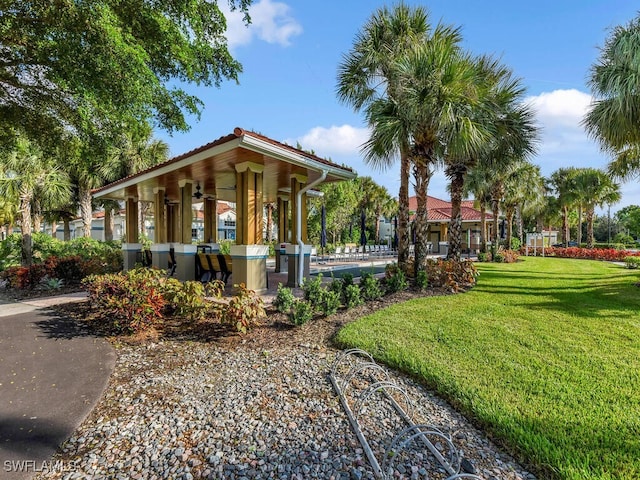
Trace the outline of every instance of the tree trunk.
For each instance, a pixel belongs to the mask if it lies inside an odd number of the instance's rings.
[[[518,206],[516,210],[518,229],[518,237],[520,241],[520,246],[524,245],[525,241],[524,236],[524,231],[523,220],[520,206]]]
[[[104,241],[112,241],[113,239],[114,222],[113,209],[109,207],[105,207],[104,212]]]
[[[92,198],[90,189],[84,186],[79,186],[79,193],[80,212],[82,220],[83,226],[83,237],[91,237],[92,217]]]
[[[578,226],[577,237],[578,247],[580,247],[582,243],[582,205],[578,205]]]
[[[511,248],[511,242],[513,227],[512,222],[513,224],[513,219],[515,212],[515,206],[510,206],[506,208],[505,216],[506,214],[506,224],[507,230],[506,232],[507,246],[506,248],[510,250]]]
[[[42,228],[42,215],[40,202],[35,197],[32,201],[32,213],[31,211],[33,226],[33,232],[41,232]]]
[[[57,220],[53,220],[51,226],[51,234],[52,238],[57,238],[57,234],[58,224]]]
[[[586,213],[587,227],[587,248],[593,248],[594,244],[594,207],[589,206]]]
[[[409,256],[409,188],[410,166],[410,158],[405,148],[401,153],[400,183],[399,194],[398,226],[397,230],[398,238],[398,266],[407,274],[407,264]]]
[[[63,240],[66,241],[70,241],[71,239],[70,226],[70,222],[69,220],[66,216],[63,220]]]
[[[464,185],[464,177],[466,172],[466,168],[462,166],[458,166],[455,168],[448,168],[446,174],[451,180],[450,186],[451,196],[451,206],[452,204],[448,241],[448,250],[447,259],[460,260],[462,248],[462,222],[461,209],[462,193]]]
[[[414,166],[415,190],[416,194],[417,206],[416,215],[414,225],[416,235],[414,273],[417,277],[418,272],[425,270],[426,262],[428,255],[428,225],[427,192],[428,186],[430,179],[430,172],[428,166],[422,161]]]
[[[500,202],[503,196],[503,187],[501,182],[497,182],[494,186],[492,190],[492,200],[491,198],[492,205],[493,221],[492,244],[492,252],[494,253],[498,251],[498,246],[499,240],[498,236],[499,226],[498,224],[499,220]]]
[[[570,239],[569,227],[568,216],[568,206],[563,205],[562,210],[562,243],[566,248]]]
[[[483,201],[480,205],[481,230],[480,237],[480,252],[486,253],[487,247],[487,232],[486,211],[486,207]]]
[[[376,245],[380,245],[380,238],[379,234],[380,230],[380,212],[375,212],[375,241]]]
[[[25,267],[30,267],[33,261],[32,242],[32,226],[31,203],[31,192],[22,192],[20,199],[21,229],[21,265]]]

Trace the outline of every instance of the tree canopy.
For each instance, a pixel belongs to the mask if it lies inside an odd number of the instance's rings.
[[[241,66],[229,53],[225,36],[226,22],[217,2],[205,0],[0,0],[0,117],[5,124],[35,137],[74,130],[94,133],[110,129],[135,128],[150,122],[170,131],[189,129],[184,114],[199,114],[202,104],[198,98],[185,92],[180,83],[219,86],[224,79],[237,80]],[[249,21],[247,10],[252,0],[228,0],[230,7],[245,12],[245,21]]]

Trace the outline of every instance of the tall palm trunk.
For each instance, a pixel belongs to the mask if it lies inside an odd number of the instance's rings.
[[[427,198],[427,191],[430,178],[430,170],[424,161],[419,161],[414,166],[415,188],[417,204],[416,215],[414,225],[416,237],[415,248],[415,254],[414,273],[417,277],[418,272],[425,269],[426,262],[428,255],[428,221]]]
[[[57,236],[58,222],[55,220],[52,221],[51,230],[51,234],[52,238],[57,238]]]
[[[89,238],[87,237],[91,237],[92,217],[92,198],[90,189],[85,186],[79,186],[79,192],[78,190],[80,208],[80,212],[82,220],[83,226],[83,236]]]
[[[568,216],[568,206],[563,204],[562,211],[562,243],[566,248],[570,239],[569,227]]]
[[[33,261],[32,242],[32,225],[31,204],[32,192],[28,190],[23,190],[20,195],[21,233],[22,231],[21,244],[21,265],[25,267],[31,266]]]
[[[33,232],[40,232],[42,228],[42,214],[40,201],[35,197],[32,201],[32,213],[31,211],[33,226]]]
[[[401,152],[399,200],[398,219],[398,226],[397,230],[398,238],[398,266],[407,274],[407,266],[409,255],[409,192],[410,160],[406,147]]]
[[[522,215],[521,206],[519,205],[516,209],[517,222],[518,228],[518,238],[520,242],[520,245],[524,245],[524,237],[523,239],[524,232],[524,228]]]
[[[446,176],[451,179],[450,185],[451,195],[451,203],[452,204],[448,243],[448,250],[447,259],[460,260],[462,247],[462,220],[461,209],[462,195],[464,184],[464,177],[466,173],[466,167],[460,165],[447,167]]]
[[[515,213],[515,206],[510,205],[505,209],[506,223],[506,229],[507,249],[511,249],[511,241],[513,229],[513,220]]]
[[[492,251],[497,253],[499,240],[498,235],[499,228],[498,221],[499,223],[500,201],[504,194],[504,190],[502,182],[497,182],[494,186],[492,190],[491,199],[493,218],[492,244]]]
[[[583,225],[582,218],[582,206],[580,203],[578,206],[578,225],[577,238],[578,246],[580,247],[582,243],[582,223]]]
[[[70,221],[68,217],[63,218],[63,240],[66,241],[70,241],[71,239],[70,225]]]
[[[594,244],[594,208],[588,205],[586,214],[587,226],[587,248],[593,248]]]
[[[105,207],[104,222],[104,241],[112,241],[113,239],[114,222],[113,209],[107,206]]]
[[[480,205],[481,232],[480,235],[480,252],[486,253],[487,247],[487,231],[486,210],[486,206],[483,201]]]

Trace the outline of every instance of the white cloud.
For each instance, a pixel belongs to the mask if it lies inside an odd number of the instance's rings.
[[[227,7],[221,4],[224,13],[227,20],[227,38],[230,48],[250,44],[254,38],[273,44],[287,46],[291,44],[291,38],[302,33],[302,27],[290,13],[290,8],[287,4],[270,0],[261,0],[251,6],[249,12],[251,19],[251,25],[245,26],[240,11],[230,12]]]
[[[341,126],[321,127],[314,127],[302,136],[296,139],[287,141],[287,143],[295,145],[298,141],[304,149],[312,149],[322,156],[341,155],[346,155],[350,154],[359,156],[361,146],[369,139],[369,131],[365,128],[357,128],[346,124]]]
[[[533,106],[537,113],[538,119],[546,125],[574,128],[582,130],[580,123],[587,112],[592,99],[590,95],[575,89],[557,90],[550,92],[544,92],[539,95],[528,97],[525,101]]]

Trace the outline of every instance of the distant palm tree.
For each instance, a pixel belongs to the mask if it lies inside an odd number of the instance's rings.
[[[569,220],[568,222],[569,210],[574,204],[576,200],[575,181],[575,175],[578,170],[574,167],[566,167],[559,169],[552,173],[550,180],[552,186],[557,196],[559,206],[562,213],[562,242],[566,248],[570,239]]]
[[[513,220],[517,211],[522,211],[525,205],[538,205],[542,206],[545,190],[544,180],[540,172],[540,167],[527,162],[520,162],[513,170],[510,176],[505,179],[504,208],[505,212],[507,247],[511,248],[511,239],[513,236]]]
[[[410,7],[400,3],[391,10],[386,7],[379,8],[358,33],[352,48],[344,57],[338,69],[337,95],[340,101],[352,106],[357,111],[363,111],[372,132],[371,138],[363,147],[366,162],[380,168],[387,168],[399,158],[400,162],[400,178],[398,224],[398,265],[406,270],[409,248],[409,192],[411,132],[403,120],[401,111],[394,104],[402,94],[402,85],[399,78],[398,61],[423,41],[429,30],[428,13],[423,7]]]
[[[32,252],[32,202],[36,193],[45,201],[56,199],[61,202],[70,196],[70,184],[67,176],[51,161],[43,157],[39,149],[24,138],[20,138],[17,142],[14,150],[0,158],[0,197],[17,205],[20,218],[20,226],[22,234],[22,245],[21,262],[23,266],[29,266],[33,263]]]
[[[605,204],[610,204],[617,203],[621,197],[619,185],[613,182],[610,176],[598,169],[592,168],[582,168],[577,171],[575,179],[575,187],[579,198],[586,211],[587,225],[587,248],[593,248],[594,239],[593,227],[595,206],[601,207]]]
[[[480,239],[480,244],[479,248],[480,252],[486,252],[488,234],[487,230],[486,213],[491,206],[492,173],[477,166],[474,168],[470,169],[466,176],[466,180],[463,187],[463,196],[473,195],[475,201],[475,205],[480,211],[481,228]]]

